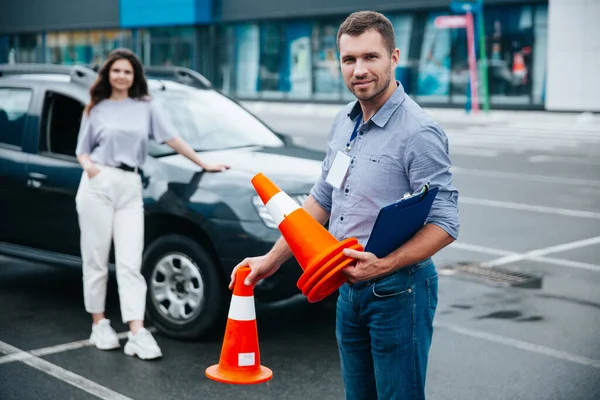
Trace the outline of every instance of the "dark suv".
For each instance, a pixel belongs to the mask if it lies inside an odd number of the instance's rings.
[[[172,337],[189,338],[203,336],[222,318],[229,305],[229,276],[234,266],[245,257],[267,252],[280,235],[249,181],[256,173],[263,172],[300,203],[304,199],[319,174],[322,154],[294,146],[286,137],[275,133],[233,100],[213,89],[206,79],[194,71],[178,68],[147,68],[151,96],[162,104],[182,137],[208,162],[227,162],[233,168],[218,174],[205,173],[184,157],[174,153],[170,147],[151,142],[150,155],[142,170],[145,211],[145,247],[142,271],[148,282],[147,319],[162,332]],[[34,65],[0,65],[0,254],[41,261],[57,265],[81,268],[79,240],[80,234],[74,198],[83,172],[74,155],[83,108],[89,99],[89,87],[96,77],[94,69],[80,66]],[[295,283],[302,271],[297,264],[288,266],[256,287],[255,297],[263,302],[282,300],[298,293]],[[109,261],[114,270],[114,253]]]

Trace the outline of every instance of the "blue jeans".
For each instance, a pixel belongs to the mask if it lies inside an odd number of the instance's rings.
[[[433,321],[437,305],[438,279],[434,263],[431,259],[427,260],[399,270],[385,277],[351,285],[347,283],[340,288],[337,304],[336,333],[340,355],[342,374],[347,400],[401,400],[425,399],[425,382],[428,356],[433,332]]]

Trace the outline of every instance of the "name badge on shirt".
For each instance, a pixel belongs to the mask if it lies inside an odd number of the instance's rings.
[[[351,157],[344,152],[338,151],[335,157],[331,167],[325,181],[329,184],[334,188],[340,190],[345,180],[351,161]]]

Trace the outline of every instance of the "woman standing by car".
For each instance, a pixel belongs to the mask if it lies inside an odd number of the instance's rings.
[[[144,359],[154,359],[162,356],[162,352],[151,333],[143,327],[147,287],[141,269],[144,240],[144,214],[141,178],[138,171],[147,158],[149,138],[168,145],[208,172],[225,171],[230,166],[223,164],[210,164],[202,161],[191,147],[177,135],[173,126],[159,106],[150,99],[142,65],[134,53],[126,49],[117,49],[111,52],[99,71],[97,80],[90,89],[91,99],[84,112],[78,139],[76,154],[79,162],[84,169],[76,198],[76,203],[81,233],[80,245],[83,264],[84,299],[86,311],[92,314],[93,323],[90,340],[98,349],[107,350],[120,347],[117,335],[104,315],[108,273],[108,262],[111,243],[114,239],[117,278],[122,320],[129,325],[128,340],[124,349],[126,354]]]

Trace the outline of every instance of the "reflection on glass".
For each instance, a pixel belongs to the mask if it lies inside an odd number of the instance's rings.
[[[498,7],[487,9],[485,15],[485,21],[488,44],[489,59],[488,76],[490,99],[491,104],[526,104],[530,103],[531,85],[531,66],[533,37],[532,6],[516,6],[514,7]]]
[[[345,87],[341,74],[339,59],[339,54],[337,50],[337,42],[336,37],[338,28],[341,21],[323,21],[315,24],[313,28],[313,66],[314,90],[316,98],[323,98],[338,99]]]
[[[410,44],[413,27],[413,19],[412,15],[392,15],[394,16],[388,16],[394,27],[396,42],[396,46],[400,51],[400,57],[398,66],[395,72],[396,79],[401,82],[407,94],[408,93],[412,93],[411,78],[411,66],[409,60]]]
[[[235,57],[235,76],[237,95],[254,97],[257,92],[259,69],[259,29],[257,25],[253,24],[242,24],[235,27],[236,46]]]
[[[282,27],[281,23],[263,23],[260,28],[260,66],[259,89],[262,92],[277,92],[280,88],[280,70],[282,62],[282,52],[281,45]]]
[[[547,46],[548,5],[544,4],[536,7],[534,32],[535,38],[533,49],[532,90],[532,99],[535,104],[543,104],[545,101],[545,88],[546,68]]]
[[[416,94],[424,99],[443,102],[447,102],[448,98],[450,83],[450,31],[447,29],[439,29],[435,27],[434,22],[435,18],[441,14],[430,14],[426,22],[420,60]]]
[[[296,22],[298,23],[291,23],[286,25],[286,35],[285,52],[287,55],[282,73],[285,80],[284,84],[290,98],[309,98],[312,92],[312,78],[311,41],[311,23]]]
[[[145,63],[149,65],[162,66],[173,66],[175,65],[188,68],[193,68],[194,40],[195,27],[168,27],[164,28],[154,28],[143,31],[144,49],[144,53],[143,58]]]
[[[112,30],[101,30],[97,31],[52,32],[47,34],[46,41],[46,62],[61,64],[101,64],[105,59],[109,52],[119,47],[132,47],[131,34],[129,31]]]

